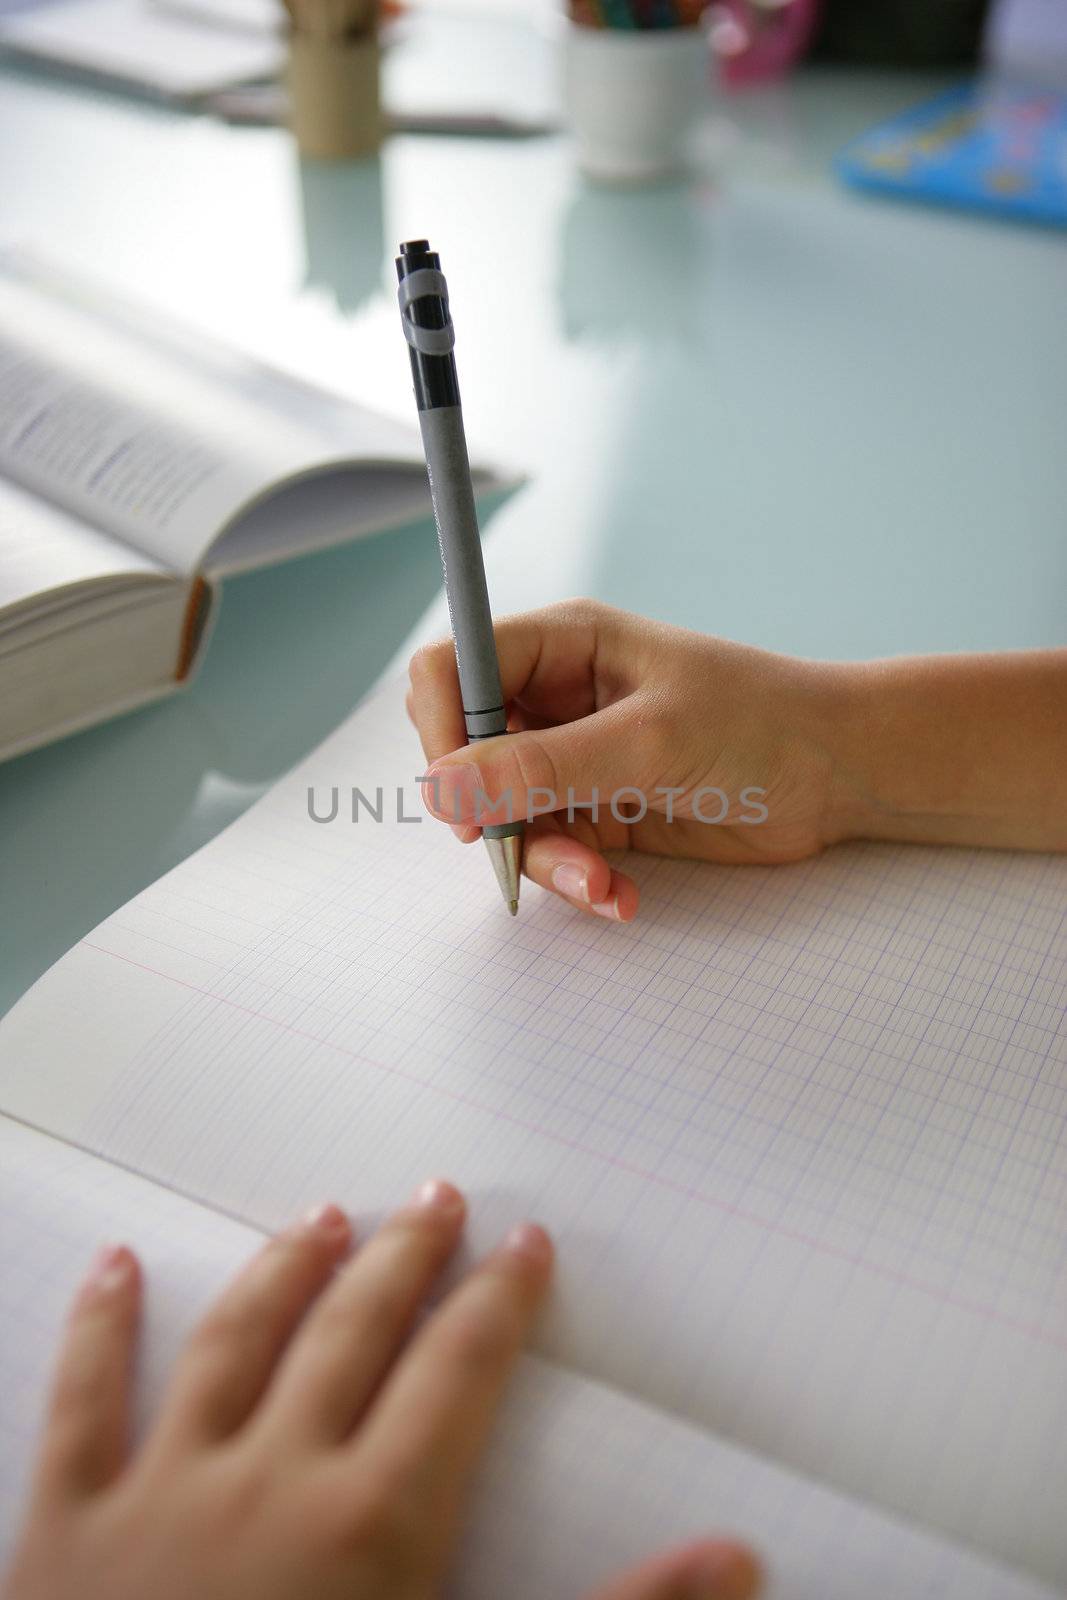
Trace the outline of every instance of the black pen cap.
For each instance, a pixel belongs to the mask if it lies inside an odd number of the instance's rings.
[[[460,404],[460,398],[457,373],[453,354],[433,355],[420,352],[409,341],[409,352],[416,403],[420,410]],[[447,291],[445,295],[424,295],[413,301],[402,314],[418,327],[439,330],[450,326]],[[411,273],[424,269],[440,271],[439,255],[431,250],[427,240],[411,240],[401,244],[396,263],[398,281],[402,282]]]

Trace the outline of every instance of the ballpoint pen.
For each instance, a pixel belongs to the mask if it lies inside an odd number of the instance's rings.
[[[507,733],[507,723],[466,444],[454,352],[454,329],[449,310],[447,285],[437,255],[424,239],[402,243],[396,263],[402,327],[407,341],[443,569],[468,742]],[[519,820],[483,825],[482,832],[500,887],[512,916],[518,909],[524,822]]]

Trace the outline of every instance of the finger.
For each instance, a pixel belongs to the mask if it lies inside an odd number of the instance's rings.
[[[596,804],[601,815],[609,816],[613,805],[631,807],[643,797],[645,809],[655,800],[655,787],[664,783],[662,772],[669,764],[665,729],[654,717],[637,710],[634,696],[584,718],[557,726],[484,739],[431,762],[423,788],[425,803],[434,815],[453,823],[501,823],[521,818],[529,819],[569,807]]]
[[[470,843],[480,837],[481,829],[472,825],[452,824],[452,831],[461,843]],[[418,721],[414,691],[408,690],[405,702],[408,715],[418,730]],[[421,741],[428,765],[430,758],[428,741],[424,736]],[[466,741],[466,731],[461,716],[460,721],[462,725],[457,732],[462,743]],[[446,641],[450,646],[452,641]]]
[[[451,1293],[424,1325],[384,1387],[352,1446],[370,1478],[417,1508],[427,1535],[446,1544],[451,1536],[471,1472],[484,1446],[503,1386],[544,1297],[551,1274],[553,1248],[543,1229],[527,1224],[515,1229],[503,1246]]]
[[[61,1347],[50,1397],[37,1482],[43,1492],[74,1496],[86,1496],[107,1485],[122,1468],[128,1447],[130,1387],[141,1300],[141,1273],[135,1256],[125,1246],[105,1246],[97,1253],[73,1303]]]
[[[388,1221],[345,1269],[315,1307],[278,1374],[276,1389],[262,1420],[265,1429],[274,1439],[334,1442],[345,1437],[395,1357],[436,1277],[455,1247],[465,1218],[465,1202],[459,1192],[447,1183],[433,1181],[423,1185],[410,1204]]]
[[[706,1541],[658,1555],[629,1572],[614,1579],[588,1596],[586,1600],[753,1600],[761,1586],[760,1568],[752,1552],[742,1545],[724,1541]]]
[[[299,1224],[269,1241],[228,1287],[191,1336],[178,1361],[153,1441],[158,1449],[194,1439],[219,1439],[233,1432],[247,1420],[267,1388],[282,1353],[298,1323],[351,1245],[351,1227],[344,1213],[332,1204],[312,1210]]]
[[[524,711],[513,700],[507,707],[508,732],[522,731],[528,727],[536,727],[553,725],[552,721],[536,717]],[[418,718],[414,690],[409,688],[405,695],[405,707],[409,719],[418,731]],[[466,737],[466,731],[464,726],[464,737]]]
[[[465,744],[467,737],[453,641],[447,637],[420,648],[411,659],[409,666],[411,689],[409,708],[419,734],[427,764],[444,750]]]
[[[565,723],[588,715],[597,709],[597,669],[606,677],[613,677],[613,647],[622,614],[590,601],[573,601],[497,620],[494,630],[504,701],[519,701],[534,714]],[[445,638],[419,650],[410,662],[413,713],[428,763],[467,743],[453,641]]]
[[[557,828],[547,827],[540,828],[535,824],[527,831],[523,865],[524,874],[542,887],[553,891],[581,911],[615,921],[631,921],[637,912],[639,893],[637,886],[627,875],[612,868],[602,855],[590,846]]]

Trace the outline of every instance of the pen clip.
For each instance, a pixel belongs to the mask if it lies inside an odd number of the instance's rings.
[[[430,268],[420,268],[401,279],[397,290],[404,334],[409,345],[424,355],[441,356],[449,354],[455,345],[455,330],[448,310],[447,285],[444,275],[440,271]],[[429,296],[436,297],[441,301],[446,322],[443,328],[424,328],[415,323],[411,314],[411,305],[417,300]]]

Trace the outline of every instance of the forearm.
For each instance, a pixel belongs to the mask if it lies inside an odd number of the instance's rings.
[[[832,751],[835,775],[827,832],[830,839],[857,837],[1058,851],[1067,850],[1067,650],[1038,650],[979,655],[955,655],[891,659],[827,669],[837,676],[825,736]]]

